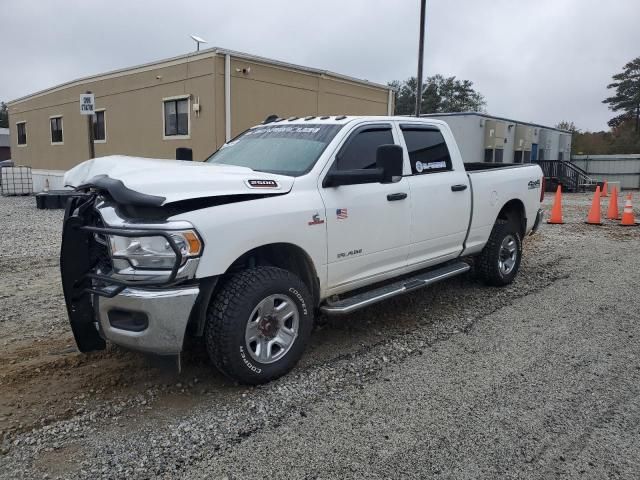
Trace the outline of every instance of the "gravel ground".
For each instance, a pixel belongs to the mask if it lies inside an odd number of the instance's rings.
[[[62,211],[36,211],[34,198],[0,198],[0,478],[459,478],[637,478],[640,467],[640,299],[634,290],[640,280],[640,228],[623,228],[610,223],[596,228],[583,223],[590,201],[588,194],[565,195],[565,226],[544,226],[539,234],[526,240],[522,269],[514,285],[499,290],[482,286],[469,277],[461,277],[340,319],[325,320],[315,331],[301,364],[288,376],[259,388],[238,387],[212,371],[199,345],[186,358],[182,375],[145,356],[111,347],[107,351],[89,355],[76,354],[59,286],[58,249]]]

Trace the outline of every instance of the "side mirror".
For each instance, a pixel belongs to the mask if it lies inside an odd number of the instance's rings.
[[[181,147],[177,147],[176,150],[175,156],[176,160],[191,161],[193,160],[193,153],[191,148]]]
[[[398,145],[389,144],[378,146],[376,153],[376,166],[383,171],[383,176],[382,183],[391,183],[394,177],[402,176],[403,172],[403,151],[402,147]]]
[[[335,187],[343,185],[348,185],[372,183],[378,183],[382,182],[384,174],[383,170],[379,168],[373,169],[337,170],[329,173],[325,178],[323,182],[323,187]]]

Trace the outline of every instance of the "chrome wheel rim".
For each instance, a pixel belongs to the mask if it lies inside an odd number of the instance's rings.
[[[253,359],[262,364],[269,364],[277,361],[286,355],[293,345],[298,335],[300,319],[298,308],[293,299],[284,294],[275,294],[265,298],[254,308],[248,320],[245,332],[245,341],[248,352]]]
[[[518,248],[516,239],[513,235],[509,234],[502,241],[499,253],[499,258],[498,262],[500,271],[503,275],[507,275],[511,273],[515,267],[518,254]]]

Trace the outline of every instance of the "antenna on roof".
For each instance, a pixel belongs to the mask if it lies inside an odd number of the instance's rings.
[[[196,51],[199,51],[200,49],[200,44],[203,43],[208,43],[208,42],[200,37],[194,35],[190,35],[191,39],[195,41],[197,45],[197,47]]]

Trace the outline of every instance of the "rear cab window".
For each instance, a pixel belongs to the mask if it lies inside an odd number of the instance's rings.
[[[448,171],[452,171],[452,160],[445,140],[438,127],[422,125],[405,124],[400,126],[409,156],[412,174],[418,175]]]
[[[362,126],[356,129],[348,138],[336,157],[336,161],[333,168],[339,170],[369,169],[376,168],[376,151],[379,146],[384,145],[395,144],[393,136],[391,124],[376,124]]]

